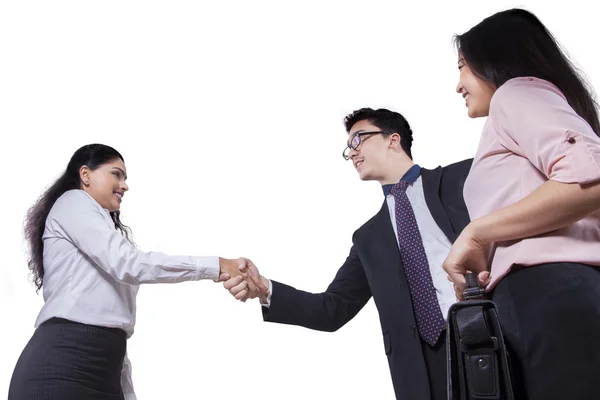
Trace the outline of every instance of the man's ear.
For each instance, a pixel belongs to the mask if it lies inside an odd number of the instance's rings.
[[[392,148],[397,148],[401,149],[401,138],[399,134],[397,133],[392,133],[389,137],[389,146]]]

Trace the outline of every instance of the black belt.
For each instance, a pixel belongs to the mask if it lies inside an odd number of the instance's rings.
[[[494,302],[484,299],[484,289],[478,287],[476,273],[467,273],[465,277],[467,285],[464,295],[465,301],[457,302],[450,307],[448,315],[447,354],[448,394],[448,400],[514,400],[512,381],[509,356],[506,349],[496,306]]]

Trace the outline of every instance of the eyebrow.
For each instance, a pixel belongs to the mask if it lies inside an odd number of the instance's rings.
[[[123,170],[119,167],[114,167],[112,168],[118,170],[125,176],[125,180],[127,179],[127,175],[124,170]]]

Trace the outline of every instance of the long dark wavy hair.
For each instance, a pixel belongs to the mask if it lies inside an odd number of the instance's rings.
[[[49,213],[57,199],[69,190],[81,188],[80,170],[81,166],[87,166],[90,170],[94,170],[106,163],[119,159],[124,160],[121,154],[111,147],[101,144],[89,144],[78,149],[71,158],[64,173],[46,190],[29,210],[26,217],[24,229],[25,238],[28,244],[29,250],[28,264],[37,292],[42,288],[44,274],[43,261],[43,243],[42,238],[45,228],[45,224]],[[120,230],[123,235],[133,244],[131,237],[131,230],[121,222],[119,210],[110,213],[116,229]]]
[[[516,8],[497,13],[485,19],[465,33],[454,36],[454,45],[462,55],[472,72],[481,79],[494,84],[496,89],[512,78],[530,76],[546,80],[558,87],[577,114],[587,121],[596,134],[600,136],[600,122],[598,114],[598,105],[594,97],[594,92],[581,73],[569,59],[552,34],[540,20],[532,13],[522,9]]]

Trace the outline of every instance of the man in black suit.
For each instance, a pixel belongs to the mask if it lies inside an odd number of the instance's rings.
[[[378,180],[382,185],[385,198],[381,210],[353,234],[353,245],[346,260],[324,293],[309,293],[261,276],[252,264],[253,271],[269,289],[269,296],[260,295],[264,320],[332,332],[342,327],[354,317],[372,297],[379,312],[385,348],[397,399],[446,399],[445,319],[450,305],[456,301],[454,290],[441,266],[458,234],[470,221],[462,195],[463,185],[471,166],[471,159],[431,170],[424,169],[413,163],[411,153],[412,132],[408,123],[402,115],[385,109],[376,110],[365,108],[348,115],[344,120],[349,137],[343,157],[352,161],[362,180]],[[238,277],[227,281],[223,284],[237,299],[244,300],[252,296],[247,287],[247,282]]]

